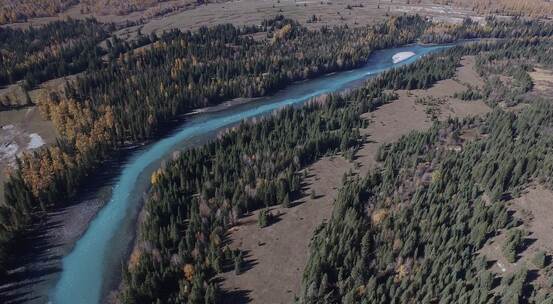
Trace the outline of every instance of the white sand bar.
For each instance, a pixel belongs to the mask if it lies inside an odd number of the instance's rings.
[[[398,63],[407,59],[411,57],[417,55],[413,52],[409,51],[407,52],[400,52],[392,56],[393,64]]]

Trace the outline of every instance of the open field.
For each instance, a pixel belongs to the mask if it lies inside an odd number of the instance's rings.
[[[337,193],[336,187],[340,186],[343,174],[352,168],[352,164],[340,157],[328,157],[321,160],[308,167],[308,177],[305,181],[304,193],[316,192],[315,200],[307,195],[294,201],[291,208],[276,207],[271,209],[274,214],[280,214],[276,223],[264,228],[260,228],[257,223],[258,211],[240,220],[240,224],[229,231],[231,242],[231,247],[237,247],[246,252],[246,269],[251,268],[238,276],[232,272],[228,272],[223,275],[224,281],[222,286],[230,295],[233,299],[232,303],[244,303],[245,298],[255,303],[291,303],[299,292],[302,273],[308,258],[308,247],[310,239],[317,227],[331,215],[333,202]]]
[[[427,116],[424,105],[415,103],[417,96],[448,97],[448,101],[441,106],[441,119],[485,114],[491,109],[481,101],[463,101],[449,98],[454,92],[466,89],[461,83],[471,83],[478,84],[482,81],[473,70],[475,58],[467,57],[462,60],[462,65],[458,70],[455,79],[441,81],[428,90],[398,91],[399,99],[384,105],[373,112],[364,115],[370,122],[368,128],[360,131],[368,136],[368,140],[355,155],[354,163],[349,162],[340,156],[322,158],[307,168],[309,175],[305,182],[304,196],[298,201],[303,202],[289,209],[274,208],[273,213],[280,213],[277,223],[265,228],[259,228],[257,224],[257,211],[242,219],[239,225],[229,230],[230,244],[232,248],[239,248],[246,251],[246,271],[238,276],[231,272],[227,272],[222,276],[224,280],[222,286],[236,302],[267,303],[290,303],[299,291],[302,275],[308,256],[308,244],[317,226],[330,216],[334,199],[341,184],[343,174],[351,171],[362,176],[377,165],[375,158],[379,146],[396,140],[412,131],[423,130],[430,127],[432,122]],[[316,198],[312,200],[308,195],[311,190],[315,190]]]
[[[414,90],[410,91],[402,90],[396,92],[399,98],[392,103],[384,105],[374,112],[365,114],[365,118],[371,122],[366,130],[362,130],[362,134],[367,134],[369,141],[357,152],[356,159],[362,177],[376,164],[375,156],[380,145],[394,141],[413,130],[423,130],[430,127],[432,123],[426,112],[425,106],[416,102],[418,98],[429,96],[446,100],[444,104],[439,105],[439,115],[438,119],[443,120],[449,117],[461,117],[486,114],[491,109],[481,101],[464,101],[450,97],[454,94],[467,88],[461,83],[467,83],[480,86],[483,82],[474,69],[474,57],[467,56],[463,59],[454,79],[443,80],[427,90]]]
[[[522,16],[541,17],[550,18],[553,11],[553,3],[548,0],[496,0],[492,1],[486,0],[433,0],[434,3],[438,4],[447,3],[467,8],[467,9],[475,11],[481,14],[490,14],[488,13],[511,15]]]
[[[265,19],[280,14],[306,24],[310,27],[319,27],[345,24],[351,26],[372,24],[376,21],[384,19],[388,15],[399,15],[407,11],[427,16],[433,16],[451,21],[458,21],[473,15],[471,11],[433,4],[428,1],[423,1],[419,4],[406,4],[410,1],[371,0],[365,1],[356,0],[316,1],[278,0],[274,1],[240,0],[222,3],[213,3],[159,18],[152,19],[143,26],[142,33],[160,32],[174,28],[185,30],[192,30],[204,26],[231,22],[235,24],[258,24]],[[316,22],[306,22],[316,15]]]
[[[216,1],[200,5],[196,1],[186,0],[173,0],[156,4],[145,9],[124,14],[117,14],[116,10],[102,9],[91,9],[87,6],[79,3],[70,7],[56,16],[32,18],[27,21],[5,25],[18,28],[25,28],[31,25],[36,26],[57,20],[69,18],[80,19],[92,16],[102,22],[119,24],[125,28],[116,33],[122,37],[129,39],[135,38],[139,29],[143,34],[158,33],[172,29],[191,30],[197,29],[202,26],[209,26],[226,23],[232,23],[236,25],[253,24],[258,24],[262,21],[280,14],[306,24],[310,27],[316,27],[340,25],[354,26],[371,24],[390,15],[402,15],[406,13],[413,13],[434,18],[435,20],[456,23],[462,22],[463,18],[472,18],[482,22],[482,17],[476,15],[472,10],[448,5],[437,4],[430,0],[413,1],[405,0],[339,0],[335,1],[325,0],[318,1],[314,0],[301,1],[297,0],[252,0]],[[126,26],[130,22],[132,26]]]

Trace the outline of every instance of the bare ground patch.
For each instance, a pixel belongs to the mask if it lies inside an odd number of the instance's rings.
[[[553,71],[546,69],[535,67],[533,72],[529,72],[530,77],[531,77],[534,84],[531,94],[542,96],[553,96]]]
[[[399,91],[399,99],[384,105],[375,111],[365,114],[362,116],[370,121],[369,126],[365,129],[361,130],[361,134],[368,135],[368,140],[357,153],[355,160],[359,167],[360,175],[363,176],[372,168],[377,164],[375,158],[378,148],[383,144],[389,143],[394,141],[414,130],[423,130],[431,126],[431,122],[427,117],[424,106],[415,103],[415,96],[409,95],[407,91]]]
[[[484,81],[476,71],[475,66],[476,61],[475,56],[464,56],[461,61],[461,67],[458,68],[457,73],[456,79],[462,84],[467,84],[476,87],[480,88],[484,86]]]
[[[243,303],[248,301],[252,303],[289,303],[293,302],[295,295],[299,294],[302,274],[308,258],[310,238],[321,223],[330,217],[334,200],[343,176],[353,165],[341,157],[325,157],[308,167],[308,176],[305,181],[304,193],[308,194],[313,190],[316,194],[314,199],[307,195],[293,202],[291,208],[274,207],[271,212],[275,214],[281,213],[276,222],[266,228],[260,228],[257,224],[258,210],[250,215],[241,219],[238,226],[230,229],[229,234],[232,248],[239,248],[246,253],[246,271],[237,276],[231,271],[222,275],[223,280],[222,287],[228,294],[229,299],[224,303]]]

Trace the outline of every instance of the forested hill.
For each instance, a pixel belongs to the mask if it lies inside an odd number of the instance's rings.
[[[335,204],[332,218],[313,239],[310,260],[303,277],[302,303],[405,303],[412,301],[419,303],[433,303],[438,300],[445,303],[540,303],[551,296],[546,289],[537,288],[530,283],[530,273],[524,266],[514,275],[497,276],[491,271],[485,258],[477,254],[487,240],[496,235],[501,228],[514,238],[503,249],[505,256],[517,256],[522,245],[516,220],[508,213],[504,198],[519,193],[532,181],[539,181],[551,189],[553,168],[553,138],[547,127],[553,123],[553,107],[548,101],[534,104],[517,116],[500,110],[480,119],[455,120],[436,125],[432,130],[403,137],[400,141],[379,152],[382,168],[363,178],[351,178],[344,185]],[[464,142],[461,152],[449,148],[452,142],[462,142],[459,136],[469,129],[479,129],[480,137],[472,142]],[[545,278],[551,274],[543,269]]]

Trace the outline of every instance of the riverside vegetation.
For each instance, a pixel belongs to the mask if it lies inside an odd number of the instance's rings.
[[[442,125],[438,124],[429,132],[410,135],[394,145],[382,148],[378,156],[384,168],[363,179],[348,179],[335,205],[334,217],[315,235],[309,264],[305,271],[300,302],[313,303],[401,302],[415,297],[421,301],[432,302],[437,298],[466,299],[466,303],[545,299],[548,291],[536,289],[528,295],[529,282],[524,271],[502,279],[498,292],[492,291],[497,285],[494,275],[486,269],[486,261],[475,256],[476,251],[499,229],[511,229],[516,223],[508,214],[502,200],[506,192],[518,192],[531,180],[537,178],[549,184],[551,137],[542,135],[552,108],[539,102],[519,117],[497,110],[485,119],[452,120]],[[243,266],[242,253],[225,245],[226,230],[245,212],[278,204],[285,206],[300,193],[301,169],[323,155],[341,153],[350,159],[362,141],[358,129],[365,124],[360,115],[394,99],[385,89],[414,89],[427,88],[439,80],[452,77],[461,57],[468,54],[494,54],[513,41],[456,47],[444,53],[427,57],[414,64],[387,72],[358,89],[346,94],[328,96],[324,102],[314,102],[300,109],[288,108],[257,123],[244,123],[207,146],[184,152],[153,175],[151,195],[145,206],[145,215],[138,244],[124,273],[124,283],[120,298],[123,303],[151,302],[168,303],[211,303],[221,301],[221,293],[218,289],[217,274],[232,269],[238,274]],[[466,146],[460,154],[451,151],[446,143],[457,140],[461,131],[467,127],[480,129],[485,139]],[[530,43],[523,38],[518,46],[532,52],[532,45],[548,44],[548,38]],[[261,226],[270,225],[268,211],[261,211],[258,220]],[[417,181],[423,172],[431,175],[430,183]],[[509,245],[505,251],[512,255],[519,247]],[[485,193],[491,197],[491,204],[487,205],[481,197]],[[413,215],[420,220],[411,222]]]
[[[95,168],[117,148],[153,138],[162,130],[163,123],[194,108],[214,104],[230,98],[262,96],[295,81],[334,71],[353,68],[363,64],[372,50],[410,43],[420,39],[427,41],[451,41],[462,38],[485,37],[507,37],[539,45],[541,40],[524,39],[519,37],[549,37],[553,32],[550,26],[538,22],[514,21],[506,23],[489,19],[489,27],[483,28],[469,21],[444,31],[435,31],[435,26],[416,16],[394,17],[375,26],[354,29],[339,27],[310,31],[293,21],[277,17],[257,26],[238,28],[228,24],[192,32],[171,31],[161,36],[141,37],[139,45],[150,43],[149,47],[131,51],[123,42],[113,39],[106,45],[107,60],[69,84],[63,94],[53,94],[39,105],[55,124],[61,136],[56,145],[22,157],[6,185],[6,206],[0,207],[0,256],[3,266],[9,265],[9,248],[39,212],[61,204]],[[460,55],[493,48],[493,44],[470,48],[456,48],[444,55],[429,57],[414,65],[387,73],[348,95],[330,95],[324,103],[313,103],[301,109],[286,109],[256,124],[245,123],[207,146],[187,151],[153,176],[151,195],[145,206],[146,216],[141,228],[140,250],[131,257],[130,267],[124,270],[124,285],[121,295],[122,302],[216,302],[219,292],[213,277],[233,263],[240,272],[241,253],[228,251],[222,246],[225,230],[244,212],[290,201],[299,189],[300,177],[296,174],[299,169],[322,155],[339,151],[350,156],[360,141],[358,129],[364,125],[359,115],[393,99],[395,95],[385,93],[383,89],[424,88],[453,75]],[[267,38],[259,41],[250,36],[255,33],[265,33]]]
[[[34,153],[21,156],[5,187],[6,204],[0,207],[0,269],[6,269],[9,257],[17,248],[11,245],[36,217],[53,206],[60,205],[75,192],[79,184],[104,160],[118,148],[152,139],[163,129],[163,124],[178,116],[198,107],[211,105],[237,97],[252,97],[265,95],[295,81],[335,71],[358,67],[366,61],[372,49],[384,48],[413,42],[432,28],[431,24],[416,16],[399,17],[371,27],[356,28],[338,27],[311,31],[291,20],[278,16],[259,25],[239,28],[228,24],[191,32],[172,31],[159,36],[139,36],[135,42],[127,43],[114,37],[106,40],[105,48],[92,50],[87,57],[103,55],[103,62],[93,60],[85,73],[68,83],[63,93],[52,93],[39,101],[40,110],[54,123],[60,135],[57,144]],[[33,39],[37,35],[46,37],[65,32],[81,32],[79,39],[89,40],[85,36],[104,37],[110,26],[102,26],[98,35],[90,35],[89,28],[100,26],[92,21],[66,21],[37,30],[5,30],[8,36],[19,36],[8,49],[35,52],[32,42],[40,49],[48,39]],[[16,55],[7,69],[5,82],[12,82],[24,77],[24,84],[30,86],[55,77],[67,74],[71,69],[54,70],[39,77],[34,76],[41,65],[19,64],[27,61]],[[74,51],[64,52],[69,46],[49,57],[70,66],[78,66],[79,57],[73,57]],[[479,29],[475,24],[467,23],[459,29],[453,29],[449,37],[467,35],[474,36]],[[259,41],[252,38],[254,33],[264,33],[267,38]],[[20,73],[12,71],[25,67]],[[45,51],[36,51],[41,54],[50,54]]]

